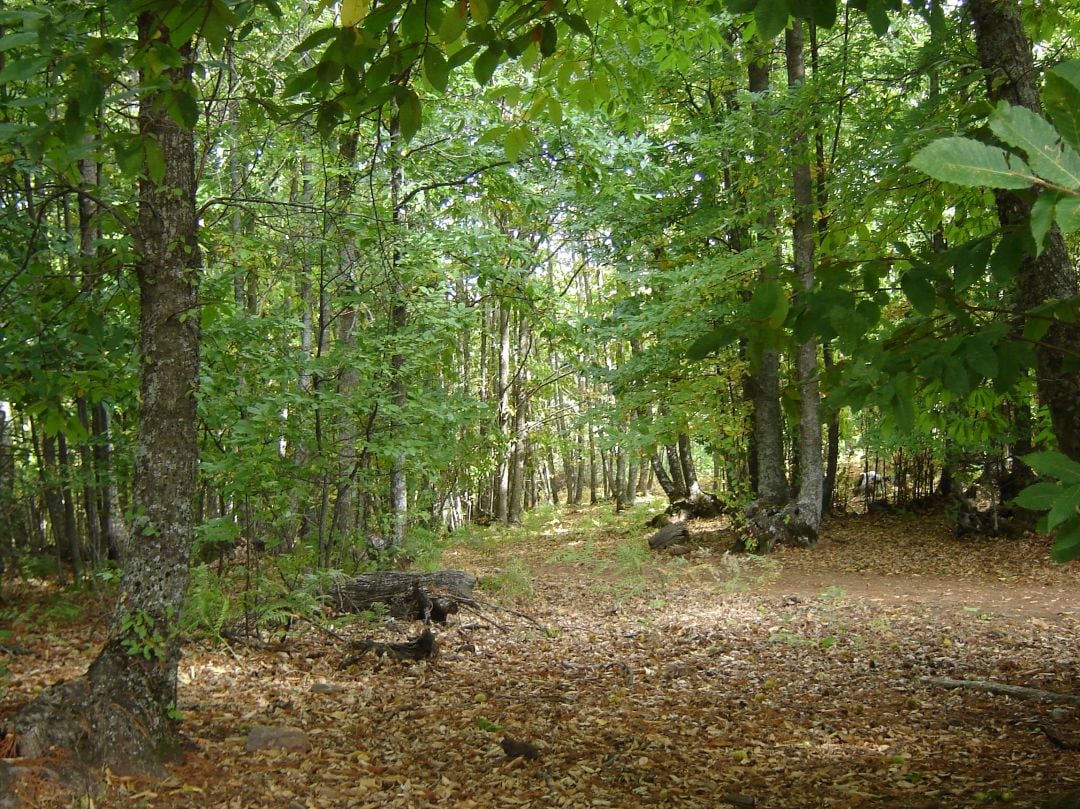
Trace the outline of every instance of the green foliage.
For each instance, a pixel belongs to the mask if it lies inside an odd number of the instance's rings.
[[[1057,483],[1041,482],[1025,488],[1014,501],[1023,508],[1047,512],[1040,522],[1040,529],[1046,532],[1056,532],[1056,537],[1051,553],[1052,558],[1059,562],[1066,562],[1080,557],[1080,463],[1058,452],[1041,452],[1025,456],[1022,460],[1038,473],[1057,479]]]
[[[184,635],[199,634],[220,641],[222,631],[235,617],[232,600],[224,590],[222,581],[212,573],[207,564],[201,564],[192,569],[188,593],[181,615],[180,629]]]
[[[166,652],[166,642],[165,637],[153,617],[144,610],[139,610],[124,614],[120,628],[120,642],[129,656],[141,657],[148,661],[164,659]]]
[[[511,600],[531,598],[533,591],[530,572],[525,564],[519,559],[514,559],[504,568],[493,574],[481,577],[478,585],[481,590],[488,591]]]
[[[1065,234],[1080,229],[1080,154],[1073,114],[1064,108],[1065,100],[1080,96],[1080,62],[1074,60],[1060,65],[1050,75],[1047,92],[1048,108],[1054,123],[1026,109],[1001,102],[988,118],[989,128],[1011,151],[969,138],[955,137],[937,140],[924,147],[912,158],[911,165],[936,179],[965,186],[1010,189],[1024,189],[1033,185],[1042,186],[1045,190],[1036,201],[1031,219],[1031,232],[1037,251],[1041,249],[1051,225],[1055,221]]]

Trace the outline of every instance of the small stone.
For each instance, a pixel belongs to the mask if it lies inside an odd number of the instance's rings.
[[[345,691],[344,686],[332,683],[317,683],[312,686],[312,692],[316,694],[330,694]]]
[[[251,731],[245,743],[244,749],[248,752],[266,749],[280,749],[304,753],[311,751],[312,745],[306,734],[300,729],[287,727],[255,726]]]

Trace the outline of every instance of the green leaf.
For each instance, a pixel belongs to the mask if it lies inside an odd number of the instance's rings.
[[[787,0],[759,0],[754,11],[758,34],[760,38],[767,41],[773,39],[786,28],[790,11]]]
[[[866,5],[866,14],[873,30],[876,36],[882,37],[888,32],[889,26],[889,20],[886,3],[881,0],[869,0]]]
[[[490,10],[487,0],[468,0],[469,9],[473,18],[478,24],[482,25],[487,23],[490,17]]]
[[[1054,544],[1051,550],[1051,557],[1055,562],[1064,563],[1080,557],[1080,520],[1075,520],[1067,523],[1058,533]]]
[[[936,302],[936,294],[933,287],[926,277],[924,271],[917,269],[906,271],[900,278],[900,285],[905,295],[916,310],[925,316],[929,316],[933,314]]]
[[[1036,257],[1041,254],[1045,244],[1045,237],[1053,225],[1055,213],[1055,207],[1060,195],[1043,189],[1036,199],[1032,207],[1030,218],[1030,227],[1036,250]]]
[[[433,44],[429,43],[424,52],[423,69],[424,76],[430,85],[440,92],[445,92],[448,88],[450,68],[441,50]]]
[[[991,276],[996,283],[1005,284],[1015,277],[1025,253],[1023,240],[1010,236],[1005,236],[1000,241],[992,254],[989,264]]]
[[[1029,187],[1035,179],[1031,171],[1023,161],[999,148],[987,145],[971,139],[959,137],[949,137],[932,142],[918,152],[910,162],[912,166],[935,179],[969,187],[987,186],[994,188],[1019,189]]]
[[[570,29],[581,35],[588,37],[592,36],[592,32],[586,20],[579,14],[572,13],[560,15]]]
[[[1066,197],[1059,200],[1056,206],[1056,220],[1059,227],[1063,234],[1068,234],[1080,230],[1080,198],[1076,197]]]
[[[199,117],[199,111],[198,106],[194,98],[182,88],[178,88],[169,92],[165,96],[166,109],[171,119],[180,126],[188,129],[192,128],[197,124]]]
[[[38,42],[38,33],[33,31],[7,34],[0,38],[0,52],[5,52],[11,49]]]
[[[44,57],[20,59],[6,64],[0,72],[0,84],[16,81],[23,81],[31,78],[47,65],[48,59]]]
[[[894,395],[893,400],[897,425],[902,433],[908,434],[914,429],[915,418],[914,398],[911,391],[906,389],[903,385],[894,386]]]
[[[458,40],[465,30],[467,23],[467,19],[466,15],[462,13],[459,7],[455,4],[446,11],[439,26],[438,33],[440,38],[444,43],[449,44]]]
[[[985,379],[992,379],[996,377],[998,372],[998,357],[986,336],[977,335],[968,338],[962,343],[960,352],[965,362],[971,370]]]
[[[836,0],[807,0],[809,15],[816,25],[823,28],[830,28],[835,24],[837,17],[837,4]]]
[[[1044,105],[1048,115],[1060,135],[1075,148],[1080,148],[1080,60],[1074,59],[1058,65],[1045,75]]]
[[[723,325],[697,338],[686,351],[687,357],[692,360],[702,360],[715,353],[724,347],[734,342],[739,336],[735,328],[729,325]]]
[[[409,143],[420,128],[422,121],[422,106],[417,94],[410,88],[403,88],[398,95],[398,116],[400,132],[403,142]]]
[[[336,27],[330,26],[318,30],[309,35],[298,45],[293,49],[293,53],[301,54],[313,49],[326,42],[335,38],[339,31]]]
[[[506,132],[503,138],[503,146],[506,157],[511,162],[516,162],[529,142],[529,132],[523,127],[514,127]]]
[[[790,306],[790,302],[782,285],[775,281],[768,281],[760,284],[755,288],[749,304],[748,311],[750,318],[756,321],[766,323],[774,328],[778,328],[783,323]]]
[[[166,172],[165,160],[163,151],[157,141],[152,137],[146,137],[143,142],[143,152],[147,175],[155,184],[159,184],[163,183]]]
[[[731,14],[736,15],[748,14],[754,11],[757,4],[757,0],[725,0],[725,4]]]
[[[399,23],[398,30],[405,43],[415,43],[423,41],[427,33],[426,16],[426,2],[414,2],[408,6]]]
[[[369,12],[363,21],[362,29],[373,36],[380,37],[386,33],[401,7],[403,0],[391,0],[384,5],[381,5]]]
[[[501,51],[497,48],[492,46],[485,49],[477,58],[473,67],[475,78],[479,84],[484,85],[489,83],[495,70],[501,59]]]
[[[1054,451],[1048,451],[1029,454],[1020,458],[1038,473],[1055,478],[1068,485],[1080,483],[1080,464],[1062,453]]]
[[[1053,530],[1069,520],[1080,517],[1078,510],[1080,506],[1080,483],[1067,488],[1060,492],[1060,496],[1055,500],[1047,516],[1047,525],[1049,530]]]
[[[1080,155],[1070,146],[1062,142],[1058,133],[1046,119],[1023,107],[1013,106],[1001,101],[989,120],[990,129],[1002,140],[1027,154],[1029,164],[1038,176],[1050,182],[1068,189],[1080,189]]]
[[[1037,511],[1044,511],[1050,509],[1061,494],[1062,489],[1058,484],[1047,482],[1039,482],[1024,488],[1012,501],[1022,508]]]
[[[544,57],[551,56],[555,53],[557,46],[557,29],[553,22],[546,21],[542,28],[540,40],[540,52]]]

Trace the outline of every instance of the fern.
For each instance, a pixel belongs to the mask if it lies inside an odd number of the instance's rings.
[[[207,565],[201,563],[192,570],[191,582],[181,621],[182,631],[186,634],[200,634],[216,639],[221,639],[221,634],[231,613],[232,601],[222,588],[220,580],[211,572]]]

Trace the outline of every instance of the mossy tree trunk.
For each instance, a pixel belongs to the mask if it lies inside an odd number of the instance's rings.
[[[177,46],[180,64],[160,75],[143,66],[139,80],[144,89],[138,114],[139,136],[151,154],[160,154],[160,163],[145,166],[139,185],[139,214],[134,224],[140,303],[139,367],[141,396],[136,447],[131,537],[122,551],[123,576],[106,643],[84,677],[49,689],[13,719],[22,755],[40,755],[54,745],[75,752],[87,764],[108,766],[116,774],[162,774],[162,764],[176,748],[175,705],[180,642],[176,627],[187,583],[193,533],[197,446],[196,415],[200,333],[198,290],[200,267],[195,200],[195,155],[192,125],[177,124],[165,106],[176,93],[192,94],[192,47],[190,42]],[[139,43],[169,42],[169,32],[155,11],[144,11],[138,18]]]

